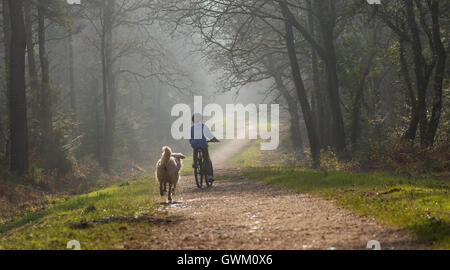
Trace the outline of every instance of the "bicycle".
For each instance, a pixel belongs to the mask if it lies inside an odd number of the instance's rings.
[[[205,156],[203,148],[195,148],[194,151],[194,157],[197,157],[197,159],[194,158],[194,173],[196,184],[199,189],[203,188],[203,182],[205,182],[206,186],[207,187],[211,187],[213,183],[213,179],[208,179],[208,166],[207,162],[205,158],[202,158]],[[211,169],[211,175],[213,175],[213,166],[211,160],[209,159],[210,163],[209,165]],[[209,143],[218,142],[216,141],[210,140],[212,141],[206,141]]]

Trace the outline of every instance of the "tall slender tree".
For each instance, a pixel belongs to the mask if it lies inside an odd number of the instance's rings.
[[[115,122],[116,104],[116,95],[115,82],[113,68],[113,36],[115,0],[104,0],[102,8],[103,18],[101,38],[101,55],[102,67],[103,89],[103,100],[105,124],[104,125],[104,133],[103,156],[102,158],[103,166],[106,172],[110,172],[113,155],[114,143]]]
[[[44,154],[50,143],[50,138],[52,130],[52,107],[50,95],[50,77],[49,62],[47,53],[46,40],[46,28],[45,21],[46,23],[45,9],[47,8],[45,0],[39,0],[38,7],[38,32],[39,54],[41,69],[41,89],[39,97],[40,109],[40,116],[39,118],[40,126],[42,130],[41,147],[44,151]]]
[[[22,0],[8,0],[11,24],[10,70],[10,78],[11,82],[10,99],[10,119],[11,157],[10,170],[16,172],[20,175],[26,174],[28,170],[28,139],[27,116],[27,106],[25,90],[25,60],[26,38],[23,10],[23,4]]]
[[[8,134],[9,132],[9,125],[6,120],[8,120],[10,111],[9,109],[10,105],[10,91],[11,87],[10,82],[10,59],[11,37],[11,24],[9,8],[9,0],[2,0],[3,29],[4,43],[4,49],[5,55],[4,59],[5,81],[5,90],[4,95],[6,99],[6,112],[5,123],[5,127],[2,127],[1,131],[3,140],[5,156],[9,156],[10,150],[10,142]]]
[[[427,131],[425,135],[424,144],[425,147],[433,146],[441,116],[443,92],[443,82],[445,75],[447,57],[447,53],[443,44],[441,36],[441,29],[439,20],[440,16],[440,8],[438,0],[428,1],[431,14],[432,22],[431,28],[433,44],[433,56],[436,60],[436,67],[434,77],[433,94],[432,111]]]
[[[311,156],[313,160],[313,167],[318,167],[320,160],[320,149],[318,141],[317,133],[313,117],[308,100],[306,92],[300,70],[296,53],[294,39],[293,27],[290,21],[286,19],[285,23],[286,33],[286,42],[292,74],[293,79],[297,92],[298,98],[300,102],[307,129],[308,135],[311,151]],[[283,15],[287,16],[285,9],[283,7]]]
[[[341,102],[339,92],[339,83],[337,65],[337,59],[335,45],[335,29],[337,17],[336,16],[336,4],[334,0],[317,0],[317,16],[321,39],[322,39],[320,44],[303,24],[299,21],[290,9],[286,0],[281,0],[279,4],[281,10],[284,15],[285,19],[289,21],[292,26],[296,28],[305,39],[310,43],[312,47],[322,59],[325,66],[329,106],[331,111],[332,141],[332,145],[336,151],[341,152],[345,150],[346,146],[346,141],[343,115],[341,108]]]

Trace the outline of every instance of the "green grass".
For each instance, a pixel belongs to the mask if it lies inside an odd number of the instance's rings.
[[[448,180],[424,178],[407,178],[394,176],[386,174],[368,173],[356,173],[317,171],[283,168],[281,158],[279,154],[260,151],[256,142],[232,160],[233,164],[245,169],[240,174],[250,179],[261,180],[268,184],[280,186],[299,192],[315,194],[321,197],[333,199],[339,205],[363,215],[373,217],[382,222],[403,228],[415,234],[420,241],[437,249],[450,249],[450,184]],[[434,218],[428,219],[427,212],[433,217],[438,217],[441,221],[436,223]],[[275,162],[270,162],[269,158],[274,158]]]
[[[219,176],[215,176],[214,179],[216,181],[225,181],[232,180],[233,178],[232,176],[226,175],[221,175]]]
[[[283,155],[276,151],[264,151],[260,150],[260,145],[263,140],[255,140],[248,146],[239,154],[230,159],[229,164],[235,167],[240,168],[265,167],[280,167],[286,164],[287,155]]]
[[[131,180],[97,191],[86,194],[54,200],[50,205],[43,209],[31,211],[12,221],[0,225],[0,249],[65,249],[68,241],[74,239],[80,241],[82,249],[113,249],[116,244],[138,240],[140,235],[147,233],[151,230],[151,225],[148,220],[155,212],[156,185],[152,176],[148,176],[135,180]]]
[[[44,249],[66,249],[67,242],[73,239],[80,242],[82,249],[106,249],[121,248],[122,243],[130,243],[141,240],[140,236],[148,234],[152,226],[149,220],[155,213],[155,202],[159,197],[155,177],[151,175],[134,180],[129,180],[91,193],[74,196],[55,198],[47,205],[38,209],[30,208],[19,217],[12,220],[0,223],[0,249]],[[181,174],[187,174],[192,172],[192,153],[190,153],[184,161],[184,165]],[[216,151],[223,143],[210,144],[210,152]]]

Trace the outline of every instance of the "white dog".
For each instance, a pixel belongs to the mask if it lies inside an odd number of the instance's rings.
[[[179,173],[182,167],[182,160],[186,157],[180,153],[173,153],[169,146],[164,146],[162,149],[162,155],[161,159],[157,162],[156,167],[156,178],[158,179],[160,186],[160,195],[163,196],[167,190],[167,183],[169,186],[168,197],[168,201],[172,203],[172,195],[174,194],[179,178],[180,178]]]

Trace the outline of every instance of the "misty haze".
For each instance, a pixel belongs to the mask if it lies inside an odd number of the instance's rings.
[[[441,0],[127,0],[0,0],[0,250],[34,249],[55,250],[75,249],[214,250],[278,250],[393,249],[397,250],[450,249],[450,154],[449,27],[450,1]],[[171,260],[170,265],[191,264],[212,266],[227,263],[219,258],[191,258],[187,256]],[[256,253],[255,257],[241,257],[257,265],[280,262],[279,258]],[[237,258],[226,257],[228,263]]]

